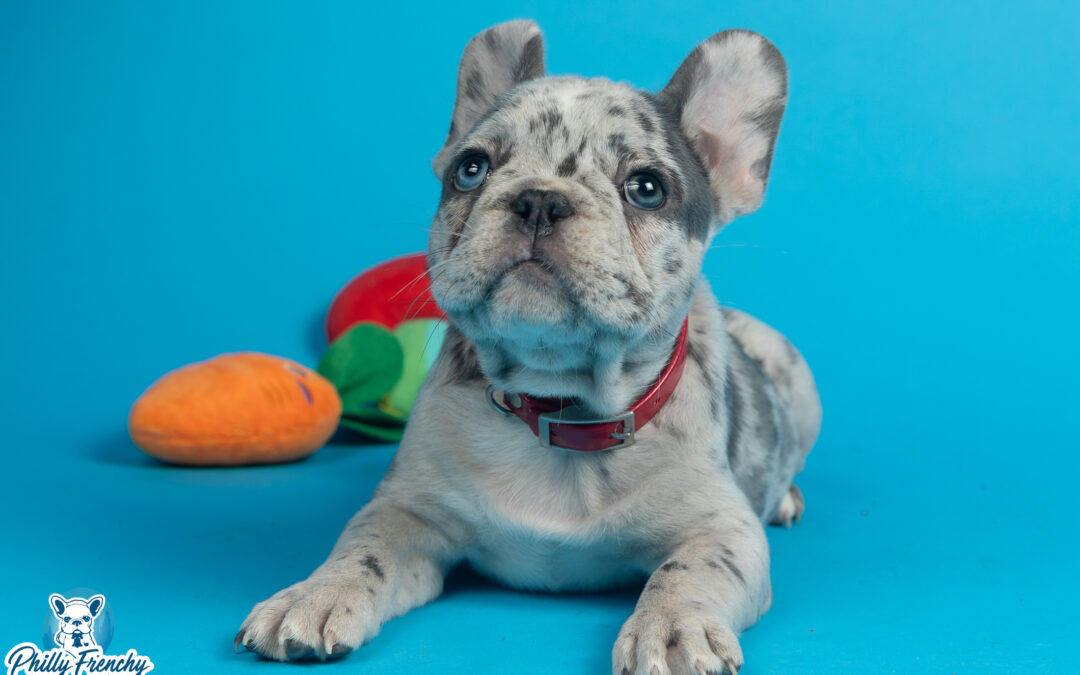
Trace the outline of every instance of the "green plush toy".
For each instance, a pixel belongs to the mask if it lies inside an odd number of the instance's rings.
[[[442,313],[431,296],[424,254],[413,254],[388,261],[366,271],[349,282],[334,299],[327,317],[326,330],[330,345],[316,370],[335,385],[342,400],[343,410],[340,424],[381,440],[392,442],[400,440],[405,423],[421,384],[441,347],[446,328]]]

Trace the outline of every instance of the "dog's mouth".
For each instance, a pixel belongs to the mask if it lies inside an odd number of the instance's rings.
[[[560,284],[560,279],[557,271],[553,264],[545,258],[535,253],[528,258],[510,264],[499,276],[500,280],[513,275],[519,279],[546,289],[550,289]]]
[[[564,294],[567,288],[562,271],[549,257],[535,250],[526,254],[509,258],[500,265],[491,276],[491,281],[487,291],[485,300],[490,300],[494,296],[510,291],[511,295],[518,297],[527,296],[532,293],[540,293],[547,297]]]

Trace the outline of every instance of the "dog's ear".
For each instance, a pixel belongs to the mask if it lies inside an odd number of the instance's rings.
[[[530,20],[515,20],[493,26],[473,37],[466,46],[458,71],[457,94],[448,135],[444,146],[432,162],[436,175],[441,177],[453,147],[489,109],[499,95],[517,83],[544,75],[544,52],[542,36],[536,23]]]
[[[58,594],[52,594],[49,599],[50,606],[58,618],[62,617],[68,602],[64,597]]]
[[[782,56],[773,44],[758,34],[743,30],[728,30],[716,34],[698,46],[685,60],[657,98],[662,103],[674,111],[683,131],[708,170],[720,227],[738,216],[755,211],[762,203],[781,119],[787,101],[787,70]]]
[[[104,604],[105,600],[104,596],[99,594],[93,596],[87,600],[87,603],[91,616],[96,618]]]

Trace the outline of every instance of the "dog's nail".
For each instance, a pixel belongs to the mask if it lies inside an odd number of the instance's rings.
[[[338,656],[346,654],[352,651],[352,648],[347,646],[343,644],[338,643],[334,644],[330,652],[334,656]]]
[[[312,650],[309,646],[299,641],[290,638],[285,641],[285,645],[286,653],[289,659],[296,659],[301,658],[310,654]]]
[[[243,640],[245,632],[242,628],[236,635],[234,640],[233,645],[234,652],[238,652]]]

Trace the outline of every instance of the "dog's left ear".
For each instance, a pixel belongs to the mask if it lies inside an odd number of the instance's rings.
[[[49,604],[57,618],[62,617],[68,603],[68,600],[59,594],[52,594],[49,599]]]
[[[104,596],[99,594],[93,596],[86,601],[91,615],[96,618],[104,604],[105,600]]]
[[[707,168],[721,226],[740,216],[754,211],[762,204],[774,148],[787,98],[787,70],[782,56],[773,44],[758,34],[743,30],[728,30],[716,34],[701,44],[689,55],[656,98],[675,112],[682,129]]]
[[[457,95],[448,136],[443,148],[433,160],[433,167],[437,176],[441,177],[453,147],[489,109],[499,95],[517,83],[544,75],[544,53],[542,36],[536,23],[530,20],[515,20],[496,25],[480,33],[471,39],[466,47],[460,63],[457,82]]]

